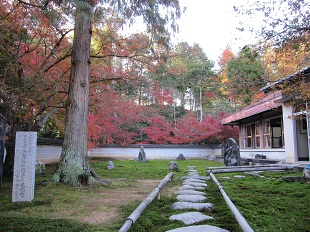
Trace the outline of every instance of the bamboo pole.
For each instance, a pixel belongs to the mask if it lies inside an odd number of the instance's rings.
[[[241,172],[258,171],[265,171],[282,170],[293,170],[295,167],[292,165],[283,165],[281,166],[271,166],[263,167],[257,166],[259,167],[253,166],[251,167],[247,166],[241,166],[243,167],[238,166],[233,168],[213,169],[207,169],[207,173],[215,173],[213,174],[220,173],[224,173],[237,172]]]
[[[235,217],[243,232],[254,232],[254,231],[250,226],[242,215],[239,211],[235,206],[226,193],[223,188],[220,184],[220,183],[216,178],[215,176],[211,171],[210,176],[219,189],[225,201]]]
[[[241,167],[246,168],[261,167],[278,167],[287,166],[289,165],[281,164],[261,164],[259,165],[245,165]],[[216,167],[208,167],[209,170],[224,169],[228,169],[239,168],[242,166],[218,166]]]
[[[139,218],[142,213],[147,207],[154,199],[155,197],[159,195],[160,191],[164,186],[167,182],[173,178],[174,174],[173,172],[168,173],[166,176],[160,183],[148,196],[133,212],[126,220],[122,227],[120,228],[119,232],[127,232],[135,221]]]

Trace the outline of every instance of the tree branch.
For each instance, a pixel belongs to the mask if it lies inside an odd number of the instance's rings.
[[[39,8],[41,9],[43,7],[41,5],[37,5],[30,3],[24,2],[26,1],[18,0],[18,2],[24,4],[28,6]],[[45,4],[46,5],[49,3]]]

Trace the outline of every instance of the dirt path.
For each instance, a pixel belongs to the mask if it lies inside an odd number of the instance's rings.
[[[143,201],[160,182],[160,180],[139,180],[133,184],[127,187],[122,186],[116,187],[123,184],[121,183],[126,180],[118,181],[114,181],[111,188],[107,188],[102,191],[95,196],[88,198],[89,203],[87,205],[88,211],[92,212],[86,216],[80,217],[79,220],[95,224],[104,224],[111,220],[115,219],[119,217],[118,211],[120,206],[128,204],[135,201]],[[161,195],[162,194],[166,194],[171,196],[176,190],[173,186],[172,188],[163,188]]]

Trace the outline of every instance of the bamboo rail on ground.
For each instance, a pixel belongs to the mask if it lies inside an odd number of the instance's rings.
[[[148,196],[133,212],[126,220],[122,227],[120,228],[119,232],[127,232],[130,228],[140,216],[142,213],[146,208],[154,199],[157,195],[159,198],[160,191],[168,181],[172,179],[174,175],[174,172],[170,172],[160,183]]]
[[[225,201],[235,217],[241,228],[243,232],[252,232],[254,231],[250,226],[230,199],[224,190],[220,183],[216,178],[214,174],[217,173],[222,173],[241,172],[262,171],[271,171],[288,170],[292,170],[297,166],[291,165],[290,165],[268,164],[270,165],[266,165],[244,166],[231,166],[215,167],[211,167],[207,168],[207,173],[209,173],[211,178],[217,186],[221,193]]]
[[[226,193],[220,183],[216,178],[214,174],[211,171],[210,176],[219,189],[225,201],[236,219],[241,228],[243,232],[254,232],[254,231],[250,226],[242,215],[239,211],[235,206]]]
[[[207,173],[211,173],[211,172],[215,174],[217,173],[221,173],[240,172],[261,171],[271,171],[288,170],[292,170],[296,167],[293,165],[271,165],[273,166],[267,165],[261,165],[257,166],[231,166],[216,168],[207,168]]]

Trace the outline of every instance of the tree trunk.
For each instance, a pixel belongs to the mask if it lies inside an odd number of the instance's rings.
[[[68,183],[74,185],[82,185],[82,182],[85,178],[90,176],[91,170],[88,159],[87,148],[87,133],[88,111],[89,88],[90,66],[90,50],[92,21],[92,10],[93,8],[89,1],[77,1],[75,20],[74,38],[71,64],[71,68],[69,88],[68,98],[66,108],[66,120],[63,146],[59,164],[54,176],[54,180]]]
[[[203,118],[203,112],[202,97],[202,80],[200,80],[200,94],[199,92],[200,99],[199,97],[200,104],[199,102],[200,106],[199,105],[200,108],[200,116],[199,121],[202,122]]]

